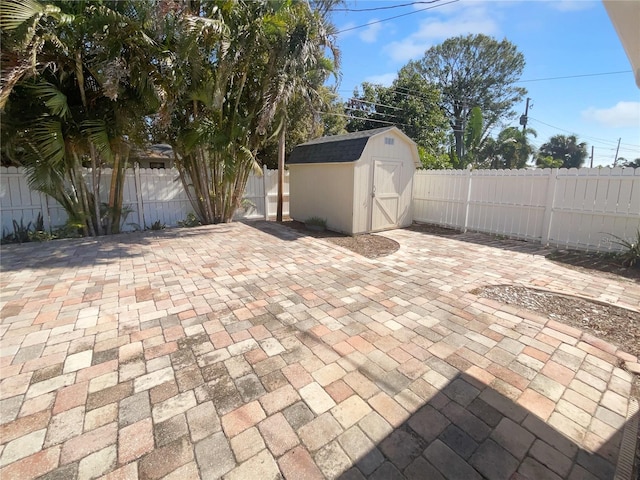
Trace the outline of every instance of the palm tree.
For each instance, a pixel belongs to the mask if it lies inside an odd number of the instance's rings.
[[[330,71],[334,65],[324,57],[324,45],[330,45],[325,20],[309,8],[305,1],[286,2],[245,2],[223,3],[223,9],[212,3],[204,3],[191,11],[186,7],[176,15],[165,17],[161,31],[165,48],[176,53],[166,60],[166,103],[155,120],[166,141],[174,147],[180,176],[196,213],[202,223],[229,222],[239,204],[250,172],[259,167],[256,152],[285,120],[283,107],[297,95],[314,97],[313,85],[319,86],[324,80],[322,72]]]
[[[536,136],[536,131],[532,129],[528,129],[523,133],[518,127],[507,127],[500,132],[496,138],[488,138],[484,141],[480,150],[479,157],[483,159],[477,165],[483,168],[498,169],[514,169],[525,168],[529,160],[535,151],[528,139],[528,135]]]
[[[122,188],[130,141],[143,126],[143,112],[153,107],[155,92],[153,87],[154,67],[147,60],[152,45],[144,29],[148,4],[141,2],[92,3],[65,1],[48,6],[35,0],[7,0],[0,11],[3,39],[8,41],[7,57],[13,59],[7,66],[8,81],[3,85],[0,100],[7,113],[3,118],[3,127],[14,133],[13,150],[20,151],[33,187],[54,197],[65,209],[71,222],[81,228],[85,234],[96,235],[118,231],[122,206]],[[107,205],[100,208],[100,171],[104,165],[114,167]],[[91,166],[91,182],[85,179],[81,168],[86,165]]]
[[[536,164],[542,167],[548,163],[548,158],[555,160],[561,168],[578,168],[582,166],[588,155],[585,142],[578,143],[577,137],[574,135],[567,136],[563,135],[555,135],[550,138],[548,142],[544,143],[539,149]]]

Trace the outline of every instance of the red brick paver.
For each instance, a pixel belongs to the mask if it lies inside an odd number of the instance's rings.
[[[613,478],[631,390],[632,375],[618,367],[620,359],[634,363],[638,359],[604,341],[550,318],[474,295],[473,290],[488,284],[511,284],[560,291],[640,309],[640,284],[595,272],[588,274],[549,262],[541,246],[471,234],[442,237],[406,230],[383,232],[402,246],[396,253],[372,260],[273,223],[260,222],[140,233],[90,240],[71,240],[1,247],[0,312],[0,478],[47,478],[166,479],[325,478]]]

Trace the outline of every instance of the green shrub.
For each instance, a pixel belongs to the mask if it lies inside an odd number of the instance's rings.
[[[632,267],[636,266],[640,267],[640,227],[636,234],[635,239],[630,240],[614,235],[610,235],[616,239],[611,242],[622,247],[623,251],[615,255],[622,261],[622,265],[626,267]]]
[[[162,230],[166,228],[166,224],[163,223],[159,220],[157,220],[151,224],[150,229],[155,231]]]
[[[178,226],[183,227],[194,227],[202,225],[200,221],[194,213],[190,212],[185,220],[177,222]]]

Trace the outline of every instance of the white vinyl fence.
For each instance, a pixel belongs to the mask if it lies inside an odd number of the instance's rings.
[[[612,242],[611,234],[630,240],[636,237],[640,222],[640,168],[584,169],[487,170],[423,170],[415,173],[413,191],[413,217],[415,221],[538,241],[545,245],[602,251],[616,250],[620,247]]]
[[[184,220],[193,211],[176,169],[127,169],[125,178],[123,198],[123,204],[130,212],[121,229],[127,231],[149,227],[157,220],[168,226],[176,226],[178,221]],[[30,222],[35,222],[41,212],[46,230],[64,225],[67,217],[63,208],[54,199],[29,188],[26,174],[22,168],[8,167],[0,167],[0,217],[3,234],[13,232],[13,221],[26,225]],[[244,194],[243,208],[237,214],[235,218],[270,218],[276,216],[277,200],[277,171],[265,169],[262,176],[251,175]],[[111,169],[104,169],[101,174],[100,186],[101,202],[107,202],[111,175]],[[288,216],[288,172],[285,172],[285,180],[283,214]]]

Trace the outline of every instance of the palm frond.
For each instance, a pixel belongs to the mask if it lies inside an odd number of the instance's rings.
[[[96,148],[103,159],[110,162],[113,158],[113,153],[111,148],[110,139],[105,120],[87,120],[80,123],[81,129],[83,133]]]
[[[27,136],[27,141],[35,154],[42,162],[49,163],[55,166],[63,164],[65,156],[65,145],[64,136],[62,130],[62,123],[58,120],[45,117],[38,122],[37,125],[30,129]]]
[[[47,82],[43,81],[36,84],[27,86],[28,89],[31,90],[34,95],[42,99],[52,115],[58,116],[65,119],[69,114],[69,107],[67,101],[67,96],[54,85]]]
[[[4,30],[14,30],[20,27],[26,21],[38,15],[41,15],[45,13],[45,6],[34,0],[5,0],[0,5],[0,27]]]

